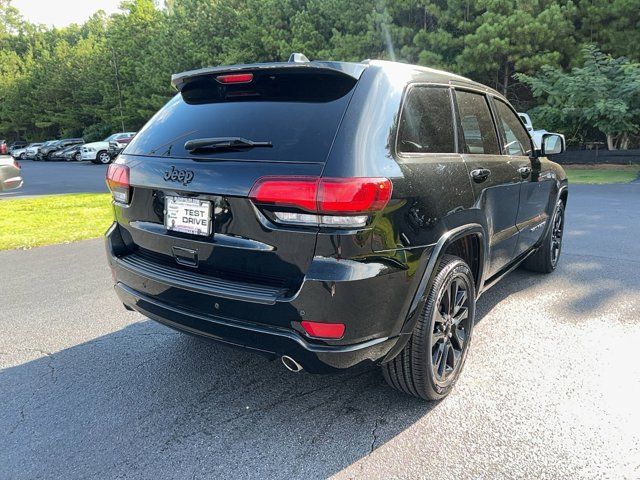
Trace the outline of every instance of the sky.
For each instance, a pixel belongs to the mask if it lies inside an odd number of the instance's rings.
[[[34,23],[63,27],[73,23],[82,23],[98,10],[102,9],[109,14],[117,11],[119,5],[122,0],[12,0],[11,5],[18,9],[24,18]]]

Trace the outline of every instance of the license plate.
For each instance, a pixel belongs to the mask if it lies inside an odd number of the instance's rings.
[[[165,196],[165,227],[170,230],[197,235],[207,236],[211,234],[212,229],[211,208],[211,203],[200,199],[176,196]]]

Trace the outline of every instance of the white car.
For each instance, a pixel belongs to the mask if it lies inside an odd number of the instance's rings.
[[[27,147],[23,147],[25,148],[19,148],[12,150],[10,154],[14,159],[18,159],[23,160],[26,158],[26,151]]]
[[[562,137],[563,142],[564,146],[566,143],[564,135],[559,133],[549,132],[546,129],[534,130],[531,119],[529,115],[525,113],[518,113],[518,115],[522,121],[533,140],[536,150],[541,148],[542,137],[544,133],[553,133]]]
[[[108,137],[103,141],[84,144],[80,150],[81,158],[84,161],[89,160],[94,163],[109,164],[112,160],[108,152],[109,146],[109,142],[113,140],[117,140],[125,138],[130,138],[134,136],[136,132],[123,132],[114,134]]]

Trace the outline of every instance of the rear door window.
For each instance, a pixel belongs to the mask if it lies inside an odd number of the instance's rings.
[[[499,130],[503,138],[503,154],[518,156],[526,156],[530,154],[531,150],[531,140],[520,120],[512,110],[505,103],[498,99],[494,99],[495,104],[499,119]]]
[[[472,154],[486,154],[499,155],[500,153],[495,129],[487,100],[484,95],[465,91],[456,91],[456,102],[458,111],[463,148],[465,153]]]
[[[205,76],[191,81],[151,119],[129,144],[127,154],[136,155],[206,159],[253,160],[307,162],[325,162],[331,146],[354,89],[357,80],[344,74],[325,70],[295,69],[254,70],[252,82],[239,84],[221,84],[212,76]],[[256,142],[271,142],[271,148],[234,149],[192,153],[184,149],[185,142],[195,139],[237,137]]]
[[[450,153],[455,152],[455,142],[453,118],[449,88],[443,87],[415,86],[409,90],[402,111],[398,134],[397,151],[401,153]]]

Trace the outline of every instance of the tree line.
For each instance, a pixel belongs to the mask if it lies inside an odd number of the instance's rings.
[[[574,143],[608,138],[610,147],[628,147],[638,143],[640,87],[635,84],[640,58],[640,0],[167,0],[161,5],[151,0],[123,0],[121,13],[109,15],[99,11],[83,24],[57,28],[35,25],[22,18],[9,0],[0,0],[0,138],[36,140],[65,136],[82,136],[89,141],[117,131],[138,130],[174,93],[169,82],[171,73],[213,65],[286,60],[291,52],[302,52],[311,59],[358,61],[368,58],[383,58],[441,68],[470,77],[503,92],[519,110],[531,111],[537,126],[564,132]],[[589,81],[589,68],[594,68],[612,85],[620,81],[632,86],[584,114],[585,91],[581,103],[574,100],[582,85],[573,76]],[[603,120],[597,109],[613,108],[616,113]],[[596,96],[612,91],[594,88],[587,91]],[[572,112],[562,112],[567,100],[574,101]],[[611,125],[621,112],[624,120]],[[615,73],[607,64],[617,61]]]

